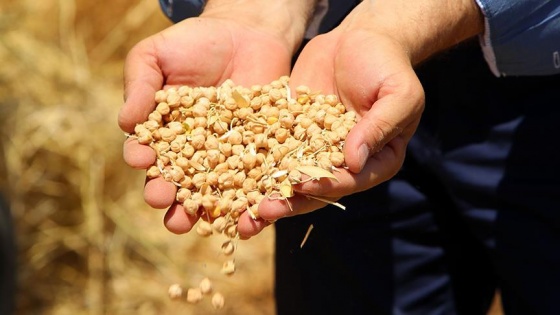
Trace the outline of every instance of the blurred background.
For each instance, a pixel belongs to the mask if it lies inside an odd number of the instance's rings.
[[[224,258],[220,253],[221,237],[202,238],[195,234],[177,236],[167,231],[162,225],[163,211],[149,208],[142,200],[144,173],[130,169],[122,160],[121,146],[125,136],[117,125],[117,114],[122,102],[122,75],[123,61],[129,49],[140,40],[170,25],[159,9],[158,0],[121,0],[105,1],[83,0],[1,0],[0,9],[0,193],[11,210],[16,247],[1,255],[1,266],[9,265],[11,256],[17,273],[0,275],[3,287],[13,278],[15,283],[15,314],[273,314],[272,283],[272,227],[251,240],[239,242],[235,258],[238,271],[230,277],[219,274]],[[203,277],[210,277],[216,290],[225,296],[226,306],[218,313],[212,309],[209,296],[196,305],[170,300],[167,288],[176,282],[185,288],[196,286]],[[3,293],[2,307],[6,308],[8,296]],[[5,226],[10,216],[0,219],[0,225]]]

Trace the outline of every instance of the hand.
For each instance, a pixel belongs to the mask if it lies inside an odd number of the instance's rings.
[[[360,122],[349,132],[344,148],[344,152],[348,170],[340,169],[334,173],[339,182],[328,179],[308,182],[294,187],[299,194],[289,199],[291,206],[285,201],[264,199],[259,206],[259,215],[265,220],[274,220],[308,212],[324,207],[326,203],[307,198],[303,195],[323,196],[335,201],[343,196],[367,189],[389,179],[398,172],[404,160],[406,147],[419,122],[424,103],[424,94],[407,55],[389,39],[364,32],[344,32],[339,30],[317,37],[308,44],[300,56],[292,72],[291,83],[294,87],[301,84],[308,85],[312,83],[311,90],[331,94],[337,94],[342,102],[348,109],[356,112]],[[247,237],[259,232],[259,225],[245,225],[241,218],[237,229]]]
[[[120,112],[118,120],[120,127],[126,132],[132,132],[136,124],[144,121],[155,107],[154,96],[156,91],[171,85],[217,86],[230,77],[236,84],[247,86],[268,83],[289,73],[292,49],[284,40],[273,33],[250,27],[236,21],[211,17],[189,19],[175,25],[138,43],[129,53],[126,60],[124,73],[125,95],[125,103]],[[169,208],[165,216],[164,224],[172,232],[181,234],[189,231],[199,218],[187,215],[183,210],[182,206],[175,203],[176,186],[160,178],[146,181],[144,192],[145,201],[152,207],[160,209]],[[127,139],[124,145],[124,158],[127,164],[137,169],[145,169],[154,163],[156,156],[150,147],[138,144],[134,139]]]
[[[445,2],[428,0],[416,2],[412,5],[408,0],[396,1],[364,1],[334,30],[327,34],[313,38],[303,50],[292,71],[290,84],[293,88],[301,84],[326,94],[336,94],[347,108],[356,112],[360,122],[348,133],[344,149],[345,158],[348,169],[335,172],[338,182],[329,179],[307,182],[293,188],[298,194],[287,201],[264,199],[259,206],[259,214],[263,222],[277,220],[284,217],[306,213],[324,207],[326,203],[305,197],[309,195],[326,197],[334,201],[342,197],[371,188],[391,178],[398,172],[404,161],[406,148],[419,123],[424,106],[424,94],[423,89],[412,67],[433,54],[482,31],[482,17],[473,1],[455,1]],[[248,237],[256,234],[262,229],[262,225],[253,223],[242,217],[237,228],[243,236]]]

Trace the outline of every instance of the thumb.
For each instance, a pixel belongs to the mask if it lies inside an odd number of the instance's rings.
[[[398,137],[405,141],[396,141],[391,143],[406,146],[412,136],[417,128],[424,105],[424,92],[419,82],[413,82],[408,88],[399,87],[399,93],[380,93],[380,97],[372,106],[370,110],[366,112],[352,129],[347,136],[344,149],[346,164],[351,172],[358,173],[363,169],[368,159],[384,149],[386,145],[394,139]],[[404,148],[398,148],[397,152],[403,152],[395,157],[399,160],[404,159]],[[392,161],[398,163],[393,167],[400,167],[401,161]],[[386,161],[388,167],[393,162]]]

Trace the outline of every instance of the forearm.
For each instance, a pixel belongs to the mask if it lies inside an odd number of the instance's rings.
[[[287,47],[293,52],[297,50],[303,38],[306,29],[316,4],[318,0],[277,0],[273,1],[257,0],[208,0],[200,17],[213,18],[226,18],[232,20],[237,20],[242,24],[254,29],[268,33],[283,39],[286,43]]]
[[[447,1],[433,0],[410,1],[406,0],[365,0],[341,24],[341,30],[366,30],[389,35],[404,49],[409,56],[413,65],[417,64],[434,54],[450,47],[466,39],[482,33],[484,29],[484,21],[481,13],[474,0],[451,0]]]

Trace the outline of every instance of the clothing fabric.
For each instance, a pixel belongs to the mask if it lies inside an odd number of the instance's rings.
[[[486,33],[481,37],[480,43],[488,63],[494,74],[498,76],[515,75],[546,75],[560,73],[560,0],[539,0],[535,1],[519,0],[476,0],[485,18]]]
[[[160,6],[163,12],[172,22],[176,23],[188,18],[199,16],[202,11],[206,2],[205,0],[159,0]]]
[[[395,178],[370,190],[342,198],[339,202],[346,206],[345,212],[332,206],[304,215],[276,221],[276,295],[278,314],[485,314],[498,287],[506,314],[556,314],[560,287],[560,166],[554,136],[560,132],[560,96],[557,92],[560,85],[560,76],[496,78],[489,70],[476,42],[471,42],[434,58],[417,70],[426,93],[426,109],[418,130],[409,145],[404,166]],[[311,223],[314,227],[303,247],[298,246]]]
[[[0,195],[0,280],[0,314],[4,314],[8,315],[14,313],[15,309],[16,277],[16,258],[17,254],[16,250],[14,225],[11,214],[6,202],[3,199]]]

